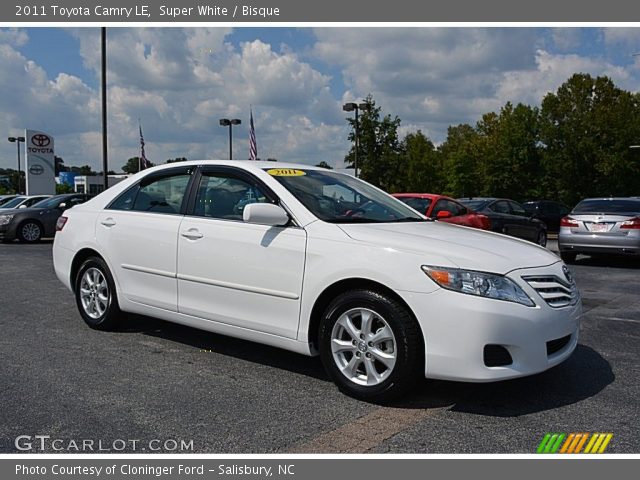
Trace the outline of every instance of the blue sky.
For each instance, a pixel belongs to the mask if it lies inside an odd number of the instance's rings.
[[[506,101],[537,104],[576,71],[609,76],[622,88],[637,91],[640,84],[640,58],[631,55],[640,50],[640,29],[628,28],[276,28],[112,28],[108,29],[110,168],[116,170],[138,152],[137,119],[142,119],[149,158],[158,163],[179,155],[191,158],[227,158],[227,132],[216,125],[220,117],[235,116],[244,121],[234,132],[234,157],[245,158],[248,154],[249,105],[253,105],[260,156],[309,163],[324,161],[339,167],[349,147],[343,102],[358,100],[371,93],[384,111],[402,118],[401,134],[420,129],[437,143],[444,141],[449,124],[475,123],[483,113],[499,109]],[[13,136],[26,127],[45,130],[56,137],[57,153],[72,165],[88,164],[100,168],[99,28],[6,28],[0,30],[0,129]],[[15,146],[0,141],[0,167],[15,165]]]

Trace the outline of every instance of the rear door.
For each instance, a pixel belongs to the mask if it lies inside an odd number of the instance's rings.
[[[182,220],[186,206],[186,195],[194,167],[184,166],[161,171],[146,177],[116,198],[99,216],[96,226],[96,239],[105,252],[118,279],[123,295],[131,301],[145,305],[172,311],[177,311],[177,286],[176,273],[178,228]]]
[[[196,194],[180,227],[178,239],[178,305],[181,313],[240,327],[295,339],[297,334],[306,245],[306,231],[294,225],[279,227],[245,223],[242,218],[244,207],[250,203],[263,202],[277,203],[278,199],[263,183],[244,170],[228,167],[203,167],[195,188]]]

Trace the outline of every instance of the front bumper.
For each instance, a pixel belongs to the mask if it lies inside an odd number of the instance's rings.
[[[425,377],[430,378],[474,382],[487,382],[531,375],[544,371],[566,360],[577,346],[582,307],[579,298],[575,304],[559,308],[551,308],[522,277],[536,275],[562,275],[560,262],[550,267],[518,270],[507,276],[520,285],[536,304],[533,308],[514,303],[477,297],[442,289],[428,294],[409,292],[398,292],[410,307],[418,319],[424,336],[425,346]],[[490,367],[485,365],[484,351],[486,345],[498,345],[507,350],[512,359],[512,363],[504,366]],[[565,339],[561,349],[549,348],[560,339]]]
[[[16,237],[16,227],[12,222],[8,224],[0,226],[0,240],[5,241],[14,240]]]

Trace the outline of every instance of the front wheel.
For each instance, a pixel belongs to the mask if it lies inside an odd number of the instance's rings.
[[[106,264],[102,258],[96,257],[91,257],[82,264],[76,277],[75,288],[76,303],[83,319],[88,326],[97,330],[111,330],[117,325],[121,315],[117,300],[114,281]]]
[[[321,359],[329,375],[341,391],[356,398],[371,401],[388,401],[407,391],[414,383],[423,366],[423,352],[420,329],[413,317],[406,307],[395,299],[371,290],[353,290],[341,294],[329,305],[324,314],[319,333]]]
[[[34,243],[39,242],[42,237],[43,232],[41,226],[38,222],[27,220],[21,224],[18,228],[18,238],[20,242],[25,243]]]

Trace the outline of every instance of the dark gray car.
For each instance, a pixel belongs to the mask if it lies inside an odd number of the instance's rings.
[[[15,239],[28,243],[38,242],[42,237],[54,237],[56,222],[65,210],[88,200],[91,195],[81,194],[62,194],[41,201],[29,208],[0,210],[0,241],[11,241]]]

